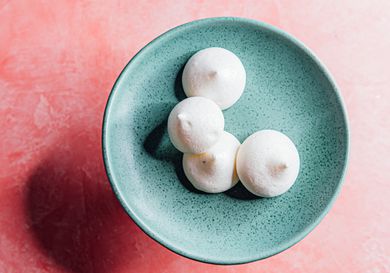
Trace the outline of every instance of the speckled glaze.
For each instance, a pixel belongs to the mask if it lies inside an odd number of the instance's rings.
[[[158,37],[138,53],[125,68],[114,86],[106,108],[103,131],[103,150],[106,169],[114,191],[127,212],[142,229],[158,242],[181,255],[204,262],[223,264],[243,263],[269,257],[295,244],[311,231],[326,214],[338,193],[344,175],[348,153],[348,133],[346,116],[334,82],[315,56],[298,41],[282,31],[270,26],[253,20],[237,18],[210,18],[180,26]],[[247,74],[247,81],[245,91],[237,103],[224,112],[226,130],[232,133],[241,141],[257,130],[266,129],[279,130],[289,136],[296,145],[301,157],[301,169],[297,181],[287,193],[275,198],[255,198],[238,185],[227,193],[217,194],[203,194],[195,190],[186,182],[181,169],[181,155],[169,141],[166,129],[166,120],[170,111],[179,100],[184,98],[180,79],[183,66],[191,55],[201,49],[214,46],[225,48],[235,53],[244,64]]]

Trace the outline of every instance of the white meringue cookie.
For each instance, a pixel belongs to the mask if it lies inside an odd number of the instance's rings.
[[[234,186],[239,181],[235,167],[235,163],[236,155],[240,145],[240,142],[231,134],[224,131],[217,143],[205,152],[200,154],[193,154],[185,153],[183,156],[183,168],[186,175],[189,180],[193,185],[193,186],[199,190],[210,193],[219,193],[227,190]]]
[[[244,91],[246,79],[246,73],[243,65],[238,57],[230,51],[223,48],[212,47],[201,50],[192,56],[188,61],[184,69],[182,77],[183,89],[188,97],[196,96],[200,96],[208,98],[212,100],[224,110],[233,105],[240,97]]]
[[[211,100],[201,97],[191,97],[179,102],[172,110],[168,118],[168,133],[171,141],[176,148],[182,152],[187,153],[201,153],[207,150],[217,142],[222,134],[224,129],[224,117],[220,108]]]
[[[298,152],[293,142],[285,135],[280,132],[272,130],[263,130],[255,133],[248,137],[242,144],[237,154],[237,172],[240,179],[244,186],[251,192],[256,195],[263,197],[273,197],[284,193],[289,190],[294,183],[298,175],[300,166],[300,160]]]

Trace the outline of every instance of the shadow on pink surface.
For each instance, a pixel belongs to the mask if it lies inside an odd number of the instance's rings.
[[[97,152],[82,148],[89,145],[82,139],[72,145],[67,145],[65,138],[63,143],[59,144],[63,148],[50,154],[35,170],[30,177],[27,186],[26,213],[33,234],[42,250],[57,264],[73,272],[114,272],[116,268],[130,265],[134,260],[141,255],[146,243],[151,240],[134,224],[121,208],[110,188]]]

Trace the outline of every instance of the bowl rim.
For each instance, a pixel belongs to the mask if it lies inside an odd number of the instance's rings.
[[[201,262],[205,263],[221,265],[232,265],[248,263],[268,258],[277,254],[291,247],[306,237],[322,220],[327,214],[333,205],[339,194],[345,179],[349,159],[350,147],[350,134],[347,111],[338,87],[334,79],[326,67],[314,53],[302,42],[290,34],[270,24],[252,19],[240,17],[212,17],[192,21],[175,27],[161,34],[146,45],[132,57],[120,73],[113,86],[108,97],[104,113],[102,128],[102,151],[105,170],[112,189],[115,195],[126,212],[141,230],[155,241],[164,247],[184,257]],[[107,151],[109,145],[107,141],[107,125],[113,97],[117,90],[119,84],[126,73],[143,52],[166,39],[171,35],[178,31],[183,31],[204,24],[216,23],[217,22],[230,22],[243,23],[267,30],[289,41],[303,51],[319,68],[332,86],[332,91],[334,91],[338,102],[340,104],[345,126],[345,145],[344,164],[339,182],[333,195],[326,206],[318,217],[293,237],[282,244],[272,248],[266,255],[256,254],[251,257],[234,259],[214,258],[210,258],[194,254],[178,247],[168,239],[162,236],[143,222],[126,202],[116,184],[115,179],[110,166],[110,159],[108,158]]]

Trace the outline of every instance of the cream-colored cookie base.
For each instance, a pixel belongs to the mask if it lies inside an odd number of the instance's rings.
[[[285,135],[280,132],[272,130],[263,130],[255,133],[248,137],[242,144],[237,154],[237,172],[241,181],[249,191],[256,195],[264,197],[273,197],[284,193],[289,190],[294,183],[299,173],[300,160],[298,152],[293,142]]]
[[[232,52],[223,48],[214,47],[201,50],[192,56],[187,63],[184,69],[182,79],[183,87],[185,92],[188,97],[196,96],[200,96],[208,98],[212,100],[222,108],[220,109],[226,109],[233,105],[240,97],[244,91],[246,79],[246,73],[243,65],[239,58]]]
[[[224,129],[224,117],[220,108],[212,101],[206,98],[200,97],[191,97],[179,102],[172,110],[168,118],[168,132],[171,141],[176,148],[182,152],[197,153],[201,153],[207,150],[217,142],[222,134]]]
[[[239,181],[235,167],[236,156],[240,143],[233,135],[227,132],[223,132],[218,142],[208,150],[201,154],[189,154],[187,153],[183,155],[183,166],[185,174],[192,184],[199,190],[210,193],[217,193],[225,191],[231,188]]]

